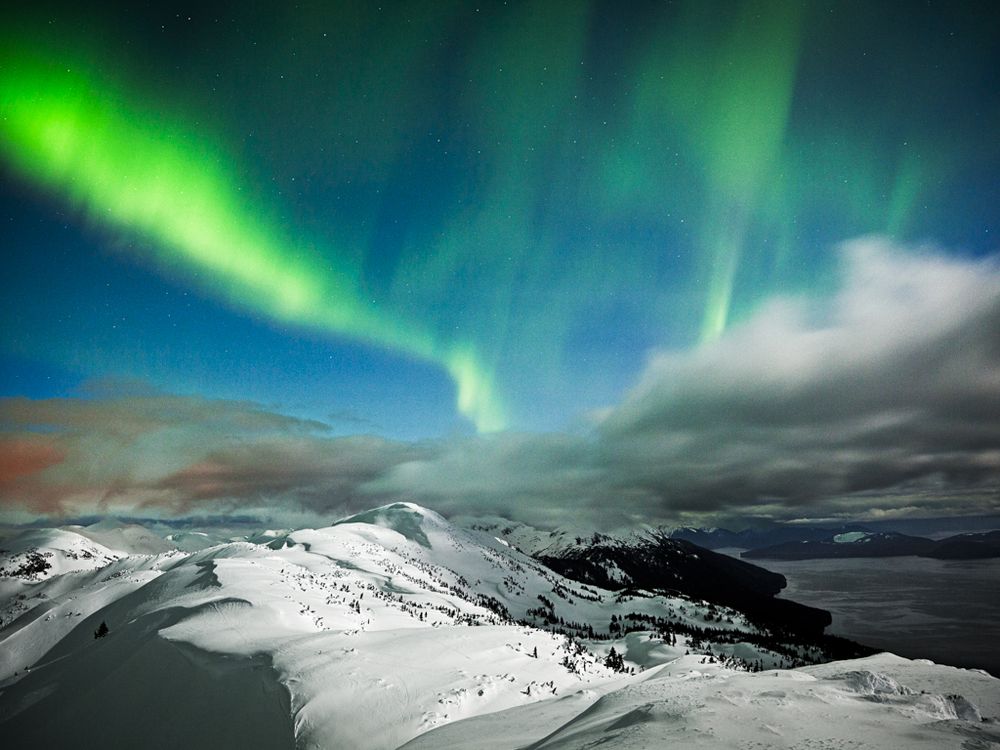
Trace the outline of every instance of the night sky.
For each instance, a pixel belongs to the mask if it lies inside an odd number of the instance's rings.
[[[305,521],[394,499],[416,500],[447,513],[499,513],[542,524],[577,522],[600,526],[745,518],[869,518],[1000,513],[1000,15],[990,2],[436,2],[424,3],[93,4],[74,8],[39,3],[7,13],[0,35],[0,215],[4,270],[0,303],[0,517],[17,522],[43,514],[254,515]]]

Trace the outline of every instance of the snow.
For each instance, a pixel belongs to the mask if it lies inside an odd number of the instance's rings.
[[[112,520],[107,519],[87,527],[73,526],[65,528],[117,552],[130,555],[157,554],[169,551],[177,548],[171,542],[159,536],[152,531],[138,524],[121,524]]]
[[[940,669],[886,655],[869,659],[825,665],[843,674],[829,677],[814,674],[811,669],[754,673],[734,672],[684,657],[626,680],[626,685],[613,685],[568,699],[557,699],[456,723],[420,736],[403,747],[409,750],[464,748],[580,748],[602,746],[627,749],[658,747],[763,749],[772,747],[926,749],[988,747],[1000,742],[1000,731],[994,721],[982,722],[966,697],[921,692],[905,683],[919,684],[928,679],[936,682]],[[883,657],[902,681],[865,668],[881,666]],[[996,680],[991,679],[988,698],[995,703],[1000,694]]]
[[[124,555],[69,529],[32,529],[5,541],[0,556],[0,575],[10,576],[26,581],[38,581],[70,572],[98,568]],[[41,563],[32,565],[31,558]]]
[[[1000,715],[997,681],[985,674],[888,656],[759,674],[735,671],[690,650],[683,636],[672,646],[651,632],[631,632],[618,639],[572,642],[541,627],[549,616],[589,625],[606,635],[611,618],[636,613],[702,627],[709,611],[705,603],[644,593],[617,594],[563,579],[487,531],[466,531],[420,506],[402,502],[357,515],[326,528],[268,532],[225,543],[185,531],[181,547],[152,554],[142,532],[42,530],[8,541],[4,562],[9,567],[33,550],[50,553],[52,568],[35,575],[0,578],[0,611],[10,613],[0,634],[0,731],[28,746],[393,748],[400,747],[581,747],[601,740],[611,746],[755,747],[777,744],[846,747],[954,747],[993,736],[994,726],[976,719]],[[713,653],[776,664],[775,656],[739,639],[712,645]],[[717,607],[732,623],[716,618],[712,626],[750,635],[756,631],[737,613]],[[614,673],[602,663],[613,646],[635,674]],[[120,549],[101,546],[91,538],[96,533]],[[104,621],[109,635],[96,640],[93,633]]]
[[[836,543],[855,543],[866,540],[869,536],[869,532],[857,531],[849,532],[838,534],[833,537],[833,541]]]
[[[176,549],[185,552],[194,552],[228,541],[223,538],[204,532],[196,531],[183,531],[169,534],[164,538]]]

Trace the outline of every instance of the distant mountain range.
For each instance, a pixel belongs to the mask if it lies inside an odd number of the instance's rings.
[[[997,556],[995,542],[990,542],[992,530],[1000,528],[1000,518],[977,517],[969,520],[970,524],[987,524],[982,531],[956,533],[946,539],[936,541],[930,538],[935,531],[962,530],[960,519],[899,520],[892,529],[884,522],[865,524],[853,523],[836,526],[774,525],[735,532],[724,528],[705,528],[683,527],[662,530],[666,536],[673,539],[682,539],[709,549],[739,549],[750,551],[744,557],[757,557],[756,553],[765,549],[804,542],[830,542],[836,537],[851,538],[845,535],[864,533],[872,540],[885,539],[885,548],[889,548],[889,538],[899,539],[896,555],[924,554],[931,551],[927,556],[971,559]],[[951,540],[955,542],[953,547],[935,546]],[[924,542],[907,545],[906,540],[920,539]],[[880,545],[869,542],[868,550],[876,550]]]
[[[938,540],[855,524],[832,527],[778,525],[735,532],[724,528],[699,528],[689,527],[650,529],[623,535],[608,535],[583,529],[565,528],[548,531],[500,518],[464,519],[463,525],[495,535],[568,577],[608,588],[638,588],[679,591],[687,595],[724,603],[766,618],[773,616],[797,627],[814,630],[822,625],[822,618],[802,610],[775,612],[774,594],[784,588],[786,582],[729,566],[733,556],[713,553],[714,549],[742,550],[740,557],[751,559],[800,559],[857,557],[918,556],[946,559],[982,559],[1000,557],[1000,531],[962,533]],[[686,569],[695,558],[699,560],[696,568]]]
[[[806,559],[916,556],[943,559],[982,559],[1000,557],[1000,531],[961,534],[938,540],[889,532],[852,531],[839,533],[817,540],[789,541],[743,552],[740,557],[751,559],[767,559],[800,560]]]
[[[804,526],[776,526],[759,529],[747,529],[736,532],[723,528],[702,528],[684,527],[664,530],[665,535],[673,539],[682,539],[709,549],[732,548],[750,549],[781,544],[787,542],[816,541],[830,537],[832,534],[852,531],[871,530],[857,525],[848,525],[835,529]]]

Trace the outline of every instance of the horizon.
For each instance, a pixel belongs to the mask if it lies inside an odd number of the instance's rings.
[[[806,524],[795,521],[762,521],[743,527],[739,525],[705,527],[668,525],[629,527],[602,529],[571,524],[552,527],[535,527],[528,524],[523,525],[543,533],[599,533],[612,536],[625,536],[644,530],[675,532],[679,531],[740,533],[763,532],[782,528],[808,530],[814,529],[836,531],[849,528],[875,532],[890,532],[935,538],[1000,530],[1000,515],[915,518],[861,522],[841,521],[819,522]],[[285,531],[330,527],[369,511],[382,510],[401,503],[422,510],[433,510],[419,504],[402,501],[393,502],[326,519],[319,519],[312,525],[284,526],[269,524],[268,519],[246,516],[221,515],[194,517],[166,517],[97,515],[62,518],[41,517],[22,524],[0,524],[0,536],[17,534],[29,530],[86,528],[109,525],[114,528],[136,526],[161,536],[172,532],[213,530],[231,532],[237,537],[242,532],[262,531],[267,527]],[[469,516],[465,513],[452,516],[442,516],[449,522],[464,528],[475,528],[482,522],[523,524],[516,520],[496,515]]]

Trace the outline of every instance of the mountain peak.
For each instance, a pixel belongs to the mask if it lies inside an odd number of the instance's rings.
[[[427,548],[432,546],[424,529],[428,521],[434,526],[448,525],[445,519],[433,511],[411,502],[396,502],[353,515],[335,522],[334,526],[349,524],[368,524],[390,529]]]

